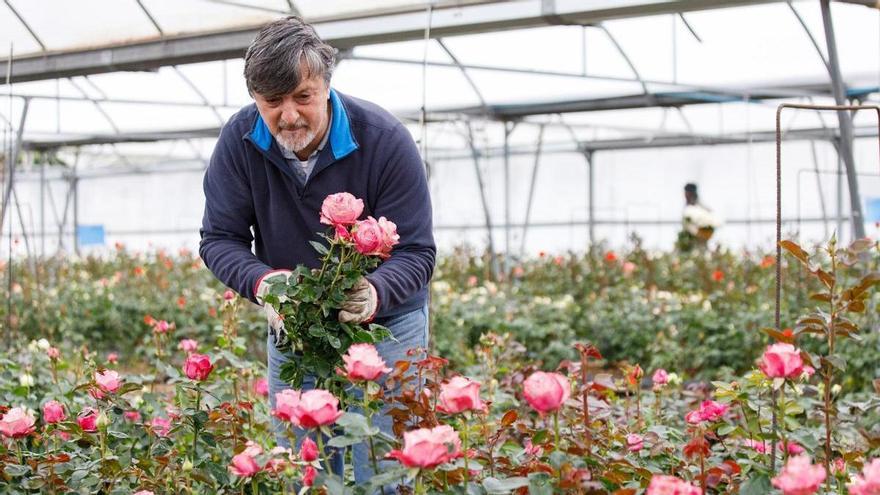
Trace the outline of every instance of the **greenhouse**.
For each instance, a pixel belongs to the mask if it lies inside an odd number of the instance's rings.
[[[173,493],[724,494],[880,494],[880,3],[875,0],[76,0],[5,0],[0,7],[0,289],[6,301],[0,307],[0,493],[155,494]]]

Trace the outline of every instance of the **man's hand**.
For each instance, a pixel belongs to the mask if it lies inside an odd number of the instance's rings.
[[[346,299],[343,303],[342,307],[338,317],[339,321],[343,323],[353,323],[357,324],[372,320],[378,307],[378,298],[376,290],[368,280],[362,277],[356,283],[353,288],[346,293]]]
[[[272,304],[264,303],[263,299],[270,289],[270,284],[265,280],[280,275],[284,275],[288,280],[292,272],[289,270],[277,270],[264,275],[257,288],[256,295],[257,301],[261,304],[269,326],[275,338],[275,347],[278,349],[286,348],[290,343],[288,334],[284,326],[283,320]],[[286,300],[286,296],[282,296],[278,299]]]

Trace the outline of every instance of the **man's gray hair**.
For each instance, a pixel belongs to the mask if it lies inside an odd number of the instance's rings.
[[[268,99],[283,96],[293,91],[303,80],[319,75],[329,84],[335,64],[335,55],[337,50],[320,39],[313,27],[295,15],[274,21],[262,28],[246,52],[245,59],[244,74],[248,90],[251,95],[257,93]]]

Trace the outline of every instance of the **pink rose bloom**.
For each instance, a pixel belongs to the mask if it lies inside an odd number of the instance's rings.
[[[749,448],[751,448],[759,453],[764,454],[767,452],[767,446],[765,442],[754,440],[749,439],[744,441],[743,445]]]
[[[318,459],[318,448],[315,442],[311,438],[307,437],[302,441],[300,448],[300,457],[303,461],[308,462],[314,461]]]
[[[150,427],[151,431],[159,437],[167,437],[171,429],[171,420],[157,416],[152,419],[150,423]]]
[[[108,354],[107,359],[108,363],[113,364],[117,364],[118,362],[118,355],[116,352],[112,352]]]
[[[831,466],[832,473],[836,475],[842,475],[846,474],[846,463],[843,458],[837,457],[839,458],[835,458]],[[878,493],[880,493],[880,483],[877,487],[878,489]]]
[[[799,350],[790,344],[784,343],[777,343],[767,347],[762,357],[759,367],[766,376],[770,378],[798,378],[804,372],[804,364]]]
[[[340,192],[326,197],[322,204],[320,216],[320,223],[328,225],[350,225],[354,224],[363,212],[364,206],[363,201],[346,192]]]
[[[105,370],[101,372],[95,372],[94,377],[95,381],[102,392],[114,393],[120,387],[121,381],[117,372],[112,370]]]
[[[193,353],[188,355],[183,368],[185,374],[189,379],[197,381],[204,381],[210,374],[213,369],[209,356],[201,354]]]
[[[130,410],[132,411],[125,411],[123,415],[126,420],[133,422],[137,422],[141,420],[142,418],[140,412],[135,410]]]
[[[76,421],[83,431],[88,432],[92,432],[97,431],[97,420],[98,416],[97,411],[91,408],[84,408],[78,416]]]
[[[627,450],[631,452],[639,452],[643,447],[643,436],[636,434],[629,434],[626,436]]]
[[[687,482],[673,476],[661,475],[654,475],[646,491],[646,495],[700,495],[700,490],[696,487]]]
[[[231,290],[228,289],[224,292],[223,297],[225,301],[230,301],[234,299],[235,297],[235,293]]]
[[[397,228],[395,223],[382,216],[378,220],[378,224],[383,235],[382,241],[385,252],[390,253],[393,247],[399,243],[399,235],[397,232]]]
[[[262,446],[256,443],[251,440],[247,440],[245,449],[242,452],[252,457],[260,456],[263,452]]]
[[[32,433],[35,429],[35,418],[32,411],[21,407],[14,407],[6,412],[0,419],[0,434],[6,437],[13,438],[19,438],[24,437]]]
[[[696,425],[704,421],[699,410],[689,411],[685,416],[685,419],[688,424]]]
[[[339,400],[329,392],[325,390],[316,389],[307,391],[302,393],[299,401],[294,409],[294,423],[304,428],[313,428],[333,424],[344,413],[338,409]]]
[[[549,373],[538,371],[529,376],[523,384],[524,396],[526,400],[532,408],[542,414],[559,409],[570,396],[570,383],[566,377],[558,373]]]
[[[633,273],[636,268],[636,266],[633,262],[627,261],[623,263],[622,270],[625,275],[629,275]]]
[[[787,447],[787,453],[790,455],[798,455],[804,453],[805,449],[801,446],[795,442],[789,441],[784,444],[781,440],[778,444],[778,448],[780,452],[785,452]]]
[[[772,485],[782,491],[783,495],[811,495],[815,493],[826,477],[826,473],[823,467],[818,465],[812,465],[809,457],[805,455],[799,455],[801,456],[791,457],[778,476],[772,479]]]
[[[455,414],[471,410],[486,412],[487,408],[480,398],[480,383],[461,376],[455,376],[448,383],[444,383],[440,387],[439,401],[437,409],[448,414]]]
[[[313,485],[317,474],[317,470],[312,466],[306,466],[303,474],[302,481],[303,485],[309,487]]]
[[[461,456],[461,446],[458,434],[451,426],[441,425],[433,428],[423,428],[404,433],[404,448],[400,450],[392,450],[387,457],[395,458],[406,467],[432,468]]]
[[[43,413],[43,420],[48,424],[53,424],[65,420],[66,416],[63,405],[55,400],[51,400],[44,404],[42,409]]]
[[[334,423],[344,413],[338,410],[338,399],[326,390],[315,389],[300,393],[292,390],[285,390],[276,394],[276,407],[274,413],[278,418],[289,421],[295,425],[304,428],[313,428]]]
[[[192,339],[182,339],[178,345],[178,349],[182,350],[188,354],[195,353],[198,349],[198,342]]]
[[[240,477],[250,477],[258,473],[261,469],[253,457],[246,452],[243,452],[234,456],[228,468],[231,473]]]
[[[652,381],[655,386],[663,386],[667,384],[669,379],[667,371],[661,368],[656,370],[652,376]]]
[[[269,392],[268,383],[266,378],[259,378],[253,383],[253,388],[255,393],[260,396],[267,397]]]
[[[164,320],[155,321],[153,325],[153,331],[158,334],[162,334],[166,333],[170,330],[171,326],[168,322]]]
[[[814,373],[815,375],[815,370],[813,367],[808,365],[804,365],[803,370],[802,378],[804,379],[808,379],[813,376]]]
[[[699,410],[689,412],[685,417],[686,421],[691,424],[698,424],[704,422],[713,422],[722,418],[729,406],[712,400],[708,400],[701,403]]]
[[[154,492],[147,490],[141,490],[139,491],[134,493],[133,495],[154,495]]]
[[[361,343],[350,346],[347,353],[342,358],[345,364],[344,370],[339,370],[340,373],[351,381],[374,381],[382,375],[391,371],[372,344],[366,343]]]
[[[863,467],[861,474],[854,476],[853,481],[848,486],[850,495],[875,495],[880,494],[880,458],[875,458],[868,464]]]
[[[275,394],[275,408],[272,412],[273,415],[282,420],[293,422],[295,417],[294,410],[301,398],[301,392],[290,389],[286,389]]]
[[[52,360],[58,360],[60,357],[60,352],[58,348],[54,347],[50,347],[46,352],[47,352],[47,356]]]
[[[388,258],[394,245],[398,243],[399,237],[396,233],[396,225],[383,217],[377,220],[370,215],[366,220],[358,221],[355,225],[353,236],[355,247],[359,253],[370,256],[378,256],[382,258]]]
[[[537,446],[533,444],[531,438],[527,438],[524,443],[524,448],[527,455],[538,457],[543,454],[543,450],[541,446]]]

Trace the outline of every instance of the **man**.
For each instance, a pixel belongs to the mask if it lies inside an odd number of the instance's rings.
[[[396,223],[400,241],[388,258],[349,293],[339,320],[357,323],[372,321],[387,326],[396,338],[376,346],[388,365],[407,358],[408,349],[427,346],[427,285],[433,271],[435,256],[430,198],[423,166],[416,146],[407,129],[388,112],[371,103],[339,93],[329,87],[337,51],[322,41],[311,26],[294,16],[268,23],[258,34],[245,55],[244,77],[255,103],[241,109],[223,127],[204,178],[206,202],[199,253],[208,267],[222,282],[259,305],[268,289],[267,276],[287,273],[299,263],[315,268],[320,263],[317,252],[308,243],[327,228],[318,221],[323,198],[333,193],[348,192],[364,201],[364,216],[384,216]],[[271,405],[274,409],[275,394],[289,386],[279,379],[280,366],[297,356],[275,349],[285,345],[287,329],[270,304],[264,307],[268,325],[268,368]],[[363,483],[373,474],[363,444],[353,451],[356,482]],[[376,419],[377,426],[391,433],[391,418],[384,415]],[[276,435],[281,446],[289,444],[280,424],[276,422]],[[307,378],[303,388],[313,387],[314,381]]]

